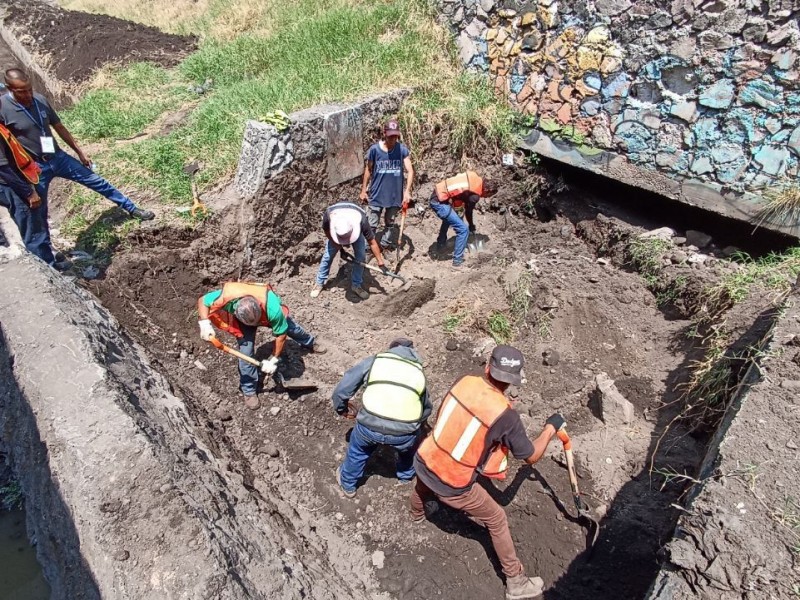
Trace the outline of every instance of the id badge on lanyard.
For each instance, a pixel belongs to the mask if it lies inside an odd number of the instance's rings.
[[[40,136],[40,142],[43,154],[55,154],[55,147],[54,138],[50,136]]]

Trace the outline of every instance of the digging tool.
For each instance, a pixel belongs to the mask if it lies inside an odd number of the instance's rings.
[[[196,173],[200,170],[200,166],[197,161],[193,161],[187,164],[183,168],[183,172],[188,175],[189,174],[192,193],[193,204],[190,210],[191,216],[195,217],[199,211],[204,217],[208,212],[208,208],[200,201],[195,180]]]
[[[591,536],[590,548],[594,545],[599,534],[599,523],[590,515],[589,508],[583,500],[580,494],[572,450],[571,440],[564,426],[557,433],[558,438],[562,443],[564,449],[567,465],[570,483],[574,501],[578,512],[578,518],[583,521],[589,529]]]
[[[401,291],[407,291],[411,286],[411,282],[407,281],[404,277],[394,272],[388,270],[385,272],[378,267],[354,260],[356,259],[342,248],[341,253],[342,257],[345,261],[360,265],[372,271],[384,274],[392,278],[399,279],[403,284]]]
[[[469,252],[473,254],[481,252],[485,249],[485,245],[483,239],[477,239],[476,232],[472,232],[469,234],[471,240],[468,244],[468,248]]]
[[[402,244],[403,235],[404,231],[405,221],[407,213],[407,207],[404,206],[402,209],[400,229],[399,232],[398,243],[396,253],[396,258],[395,262],[399,271],[400,257],[400,252]]]
[[[300,390],[315,389],[319,386],[316,383],[300,378],[286,380],[282,374],[276,371],[275,376],[276,381],[286,390]],[[224,352],[260,368],[262,363],[258,360],[244,354],[226,345],[214,336],[210,341],[212,345]]]

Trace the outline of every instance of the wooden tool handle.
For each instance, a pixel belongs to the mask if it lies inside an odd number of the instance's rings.
[[[219,349],[255,366],[261,367],[261,362],[236,350],[233,349],[223,343],[215,337],[211,339],[212,345]]]

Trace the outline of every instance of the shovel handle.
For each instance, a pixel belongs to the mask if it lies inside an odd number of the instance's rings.
[[[405,221],[407,213],[407,208],[403,208],[401,215],[401,221],[398,240],[397,248],[396,252],[395,263],[399,264],[400,256],[400,252],[402,244],[402,240],[404,231]]]
[[[360,265],[365,268],[372,271],[387,275],[391,278],[395,278],[401,280],[405,285],[406,279],[402,276],[394,272],[388,270],[384,273],[381,269],[375,266],[365,263],[358,261],[356,261],[354,257],[342,249],[340,253],[345,261]]]
[[[232,355],[244,361],[259,367],[261,366],[261,363],[257,360],[242,353],[226,345],[217,338],[213,337],[210,341],[210,343],[220,350],[227,353]]]
[[[571,489],[576,507],[580,513],[585,512],[586,508],[580,494],[572,449],[571,440],[564,427],[556,433],[562,444],[564,449]]]

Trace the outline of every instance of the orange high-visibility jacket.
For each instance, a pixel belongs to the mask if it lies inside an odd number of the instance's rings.
[[[465,376],[455,383],[446,396],[439,410],[435,427],[419,448],[418,454],[428,468],[444,483],[454,488],[464,488],[471,484],[476,470],[487,477],[504,479],[507,471],[508,449],[500,445],[493,447],[483,465],[478,464],[486,449],[486,437],[490,428],[510,405],[503,394],[482,377],[474,376]]]
[[[0,123],[0,137],[10,149],[12,156],[17,167],[27,181],[34,185],[39,184],[39,176],[41,169],[25,150],[13,134],[4,126]]]
[[[252,296],[257,300],[262,310],[259,326],[269,327],[270,323],[267,319],[267,292],[272,290],[270,284],[238,282],[228,282],[223,285],[221,295],[212,304],[209,308],[209,319],[216,327],[237,337],[243,337],[239,322],[234,315],[221,309],[230,302],[246,296]],[[289,314],[288,308],[282,305],[281,308],[285,315]]]
[[[467,171],[441,181],[435,185],[435,192],[440,203],[445,203],[453,199],[452,204],[454,207],[461,206],[463,202],[460,197],[464,192],[470,192],[482,197],[483,193],[483,179],[472,171]]]

